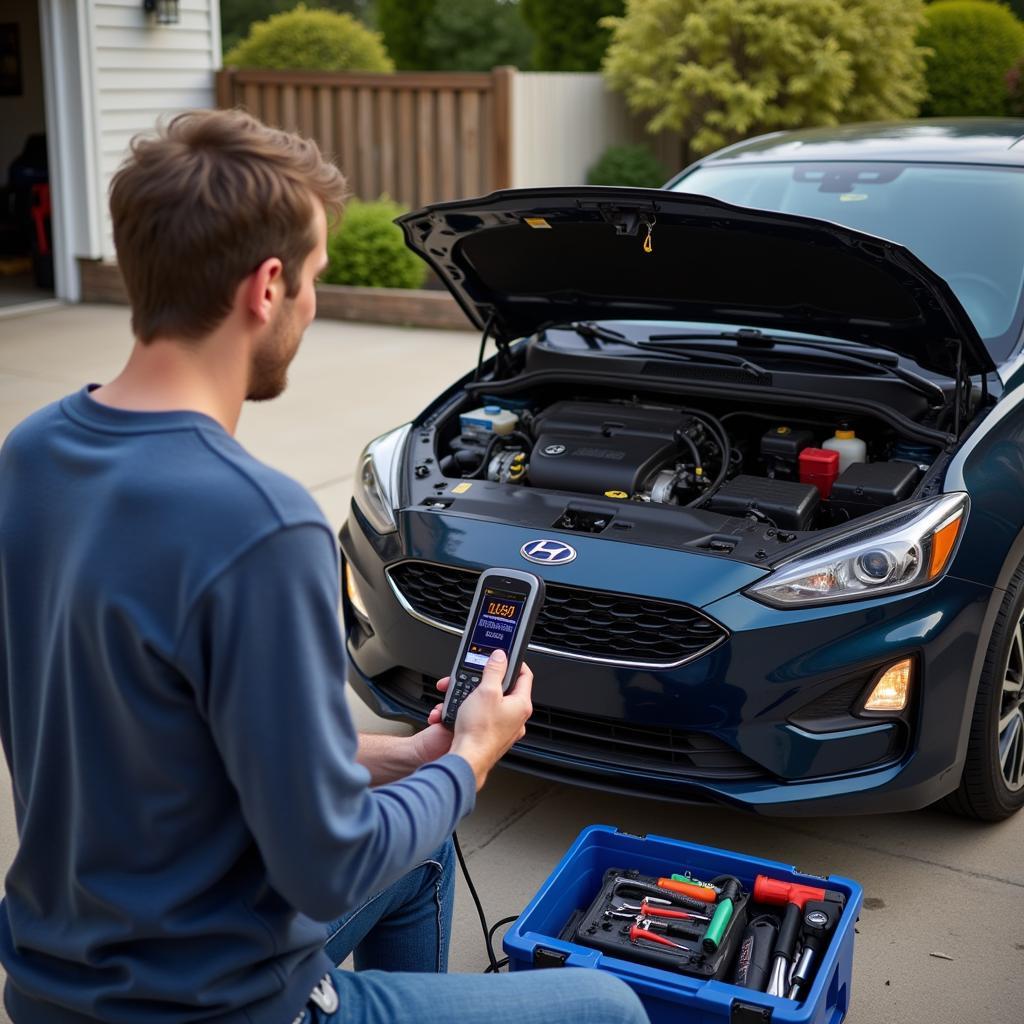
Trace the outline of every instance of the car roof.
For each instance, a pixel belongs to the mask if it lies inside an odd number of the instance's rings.
[[[742,141],[718,151],[699,161],[698,165],[705,166],[733,162],[753,163],[783,161],[883,161],[936,162],[1024,166],[1024,118],[935,118],[896,122],[871,122],[773,133]]]

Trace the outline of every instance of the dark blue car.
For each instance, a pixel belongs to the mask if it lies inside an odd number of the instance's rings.
[[[342,532],[350,680],[379,714],[421,724],[438,698],[434,681],[449,670],[479,572],[492,565],[531,568],[546,580],[547,598],[530,647],[536,711],[507,763],[544,776],[620,792],[726,804],[775,815],[913,810],[937,801],[979,819],[1004,819],[1024,804],[1024,356],[1024,121],[977,120],[858,126],[773,135],[732,146],[692,166],[662,190],[581,187],[520,190],[431,206],[400,219],[409,245],[429,263],[482,333],[480,364],[412,422],[370,443],[360,462],[351,514]]]

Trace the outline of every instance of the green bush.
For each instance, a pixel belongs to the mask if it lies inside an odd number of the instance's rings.
[[[601,19],[614,33],[602,66],[610,86],[623,91],[632,110],[648,115],[647,130],[679,132],[693,157],[756,133],[813,125],[831,125],[847,120],[913,117],[924,94],[924,50],[914,42],[925,11],[922,0],[630,0],[624,17]]]
[[[534,33],[533,65],[536,70],[563,71],[597,71],[609,41],[610,29],[599,24],[603,16],[621,15],[626,0],[520,0],[522,16]]]
[[[1008,113],[1007,75],[1017,60],[1024,56],[1024,26],[1009,9],[999,4],[982,0],[944,0],[927,7],[927,23],[918,36],[919,43],[934,50],[927,63],[927,84],[929,96],[921,113],[931,116],[1000,115]]]
[[[222,52],[227,53],[236,46],[248,35],[250,27],[254,22],[264,20],[272,15],[293,9],[296,5],[296,0],[219,0],[220,11]],[[372,12],[373,0],[304,0],[308,8],[324,8],[349,13],[365,23]]]
[[[328,242],[329,266],[322,276],[327,283],[372,287],[418,288],[425,284],[427,265],[405,245],[403,231],[392,221],[408,210],[383,196],[377,201],[364,202],[353,198],[348,201],[340,227],[333,232]]]
[[[669,176],[665,169],[645,145],[640,144],[609,146],[588,172],[586,181],[588,185],[612,185],[656,188],[664,184]]]
[[[389,72],[395,70],[378,33],[373,32],[350,15],[321,9],[310,10],[301,4],[295,9],[253,24],[247,37],[223,57],[225,66],[272,69],[299,69],[333,71],[358,70]]]

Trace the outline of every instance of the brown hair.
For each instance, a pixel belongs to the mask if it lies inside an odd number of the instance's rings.
[[[314,231],[314,201],[319,199],[332,219],[340,214],[345,196],[345,180],[338,168],[324,160],[315,142],[267,126],[240,109],[180,113],[153,136],[135,136],[130,154],[111,181],[110,202],[115,246],[132,307],[132,330],[143,344],[163,335],[197,339],[213,331],[229,313],[237,286],[267,258],[281,258],[286,294],[293,298],[299,290],[301,267],[316,243]]]

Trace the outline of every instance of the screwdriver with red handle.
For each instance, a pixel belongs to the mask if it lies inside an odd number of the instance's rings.
[[[629,931],[629,937],[631,941],[636,942],[641,939],[659,944],[676,948],[693,953],[693,948],[668,939],[655,933],[641,928],[634,924]]]

